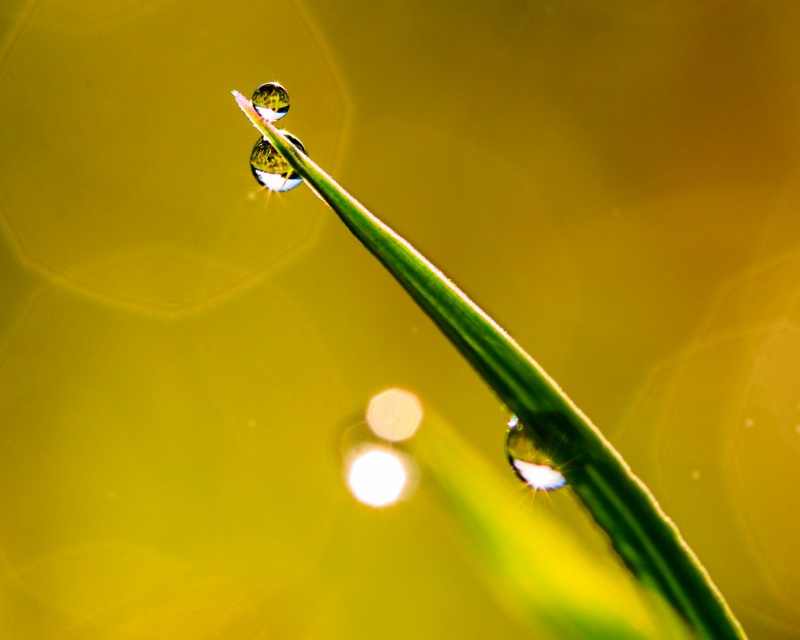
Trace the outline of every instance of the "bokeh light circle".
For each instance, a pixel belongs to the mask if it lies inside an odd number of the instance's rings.
[[[409,391],[397,388],[391,388],[376,395],[370,400],[367,410],[366,419],[369,426],[375,435],[386,440],[397,442],[405,440],[413,436],[420,424],[424,413],[422,405],[417,396]]]
[[[361,502],[372,507],[384,507],[395,503],[404,496],[409,482],[409,470],[407,462],[398,453],[388,449],[379,447],[369,447],[358,451],[351,460],[347,473],[347,484],[354,497]]]

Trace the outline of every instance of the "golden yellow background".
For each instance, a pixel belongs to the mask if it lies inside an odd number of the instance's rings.
[[[426,254],[517,338],[607,434],[673,517],[754,639],[800,638],[800,2],[685,0],[371,1],[3,0],[0,14],[0,636],[15,639],[154,638],[522,638],[525,633],[494,599],[424,481],[408,503],[375,511],[353,501],[342,480],[340,445],[344,429],[359,419],[370,396],[389,386],[409,388],[450,422],[500,470],[505,415],[495,398],[386,273],[306,187],[271,196],[258,188],[246,162],[257,135],[229,95],[275,79],[287,86],[293,106],[281,124],[300,138],[314,159]],[[566,490],[532,507],[552,510],[597,545]],[[526,500],[508,471],[508,492]]]

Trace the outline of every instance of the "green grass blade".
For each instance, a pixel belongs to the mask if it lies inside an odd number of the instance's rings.
[[[707,573],[654,498],[601,433],[529,355],[510,336],[411,245],[371,213],[303,153],[293,146],[274,126],[258,115],[247,98],[233,91],[239,105],[259,131],[266,137],[320,198],[332,208],[352,232],[393,275],[504,402],[532,432],[539,448],[554,452],[552,457],[577,495],[609,537],[616,551],[640,581],[662,594],[703,638],[740,639],[746,636]]]

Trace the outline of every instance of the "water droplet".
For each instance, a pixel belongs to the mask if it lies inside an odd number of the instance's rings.
[[[258,182],[263,186],[272,191],[282,192],[290,190],[298,186],[303,181],[300,177],[267,139],[262,137],[256,143],[251,153],[250,162],[253,174]],[[306,149],[298,138],[285,131],[281,131],[285,137],[300,150],[306,153]]]
[[[694,480],[699,480],[701,476],[701,472],[698,470],[693,470],[691,474],[691,478]]]
[[[558,489],[567,484],[566,478],[555,468],[549,456],[537,448],[527,432],[516,416],[513,416],[508,423],[509,428],[506,438],[505,451],[512,469],[521,480],[536,490],[548,491]]]
[[[288,93],[284,87],[278,83],[274,82],[269,82],[261,85],[256,89],[252,97],[252,103],[257,112],[264,118],[269,121],[276,121],[283,117],[288,111],[290,106]]]
[[[744,420],[744,426],[750,428],[754,426],[754,421],[752,418],[748,418]]]

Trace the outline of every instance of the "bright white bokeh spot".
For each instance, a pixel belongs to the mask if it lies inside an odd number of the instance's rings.
[[[567,484],[566,478],[557,470],[547,465],[540,465],[514,459],[512,463],[514,467],[522,479],[533,488],[539,490],[548,491],[558,489]]]
[[[350,465],[348,475],[348,485],[355,498],[361,502],[370,506],[379,507],[387,506],[398,501],[403,495],[409,479],[409,475],[405,465],[397,453],[381,448],[365,449],[354,457]]]
[[[405,440],[413,436],[420,424],[424,413],[422,404],[415,394],[402,389],[392,388],[375,395],[370,401],[367,409],[366,420],[373,433],[379,437],[394,442]]]

